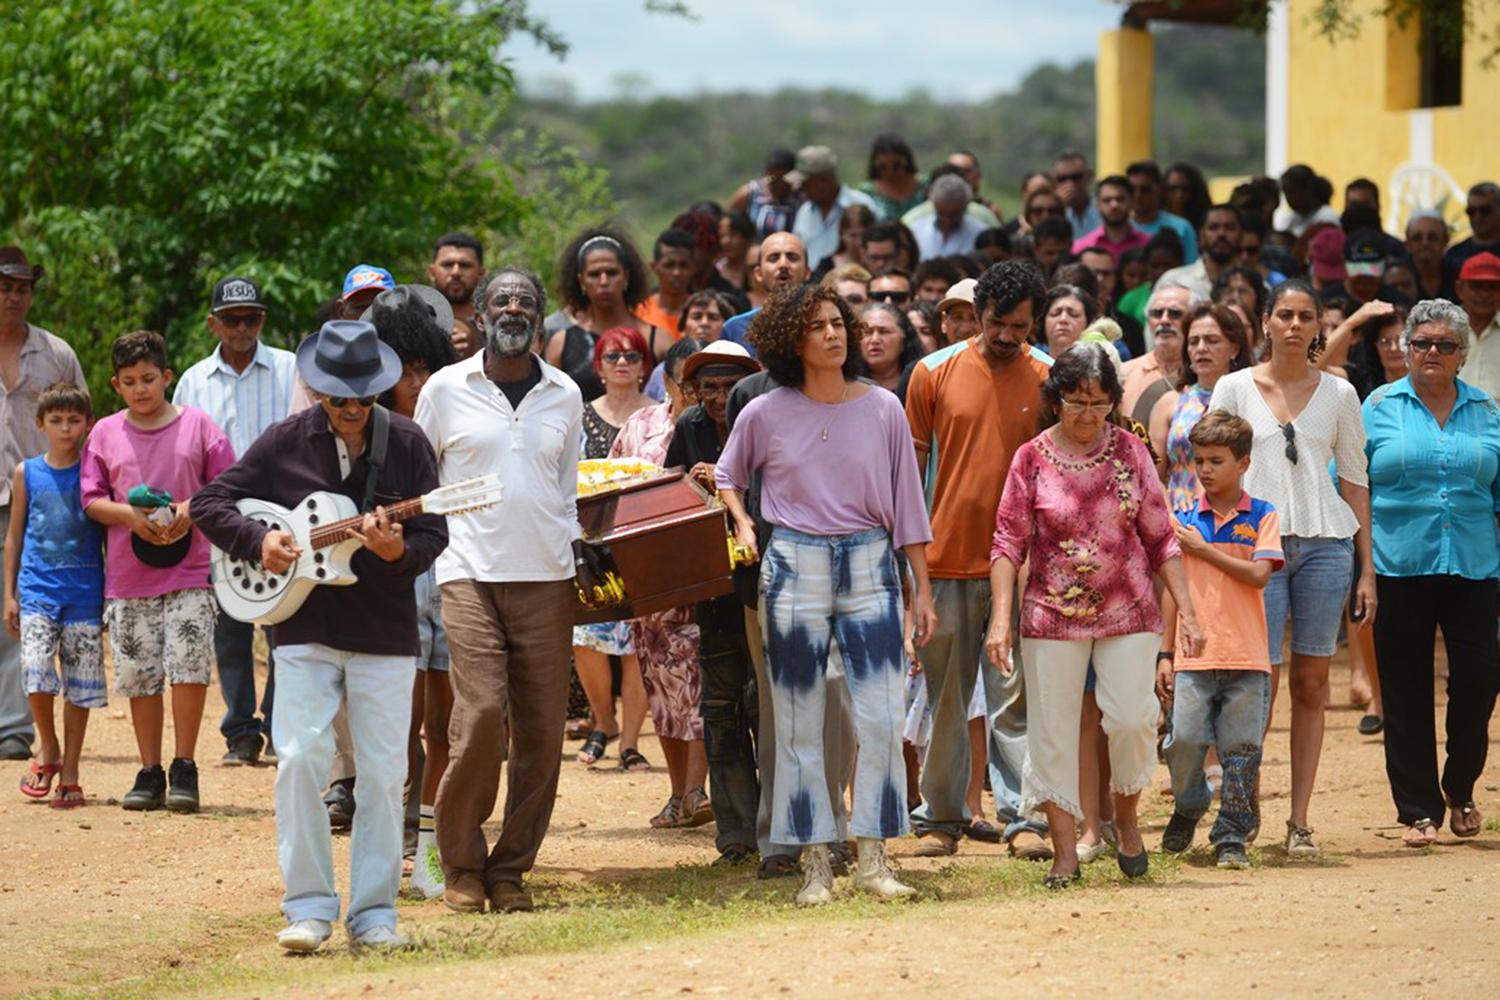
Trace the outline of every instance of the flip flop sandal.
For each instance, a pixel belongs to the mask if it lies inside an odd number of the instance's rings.
[[[599,730],[595,730],[590,733],[577,754],[576,759],[580,763],[591,766],[603,759],[608,743],[614,738]]]
[[[648,759],[635,747],[621,749],[618,769],[624,772],[635,773],[642,773],[652,771],[652,766]]]
[[[57,794],[49,803],[50,807],[56,809],[69,809],[81,807],[86,804],[81,785],[58,784],[57,789]]]
[[[50,794],[54,776],[61,772],[61,763],[43,763],[33,760],[30,764],[27,772],[21,779],[19,783],[19,789],[23,795],[33,799],[44,799]],[[42,780],[42,784],[38,785],[29,782],[33,778]]]
[[[1429,840],[1427,836],[1428,831],[1436,831],[1436,825],[1430,818],[1422,818],[1413,822],[1407,830],[1403,833],[1402,842],[1405,846],[1416,849],[1424,848],[1432,845],[1436,839],[1435,835]]]
[[[1482,819],[1470,828],[1461,830],[1456,820],[1461,817],[1468,823],[1470,816],[1478,816],[1479,814],[1474,802],[1470,800],[1460,805],[1451,806],[1452,811],[1451,815],[1450,828],[1455,836],[1461,838],[1471,838],[1477,836],[1482,827]]]

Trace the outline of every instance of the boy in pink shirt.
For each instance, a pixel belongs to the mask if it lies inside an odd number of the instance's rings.
[[[210,585],[210,543],[192,527],[187,508],[191,495],[235,462],[227,437],[204,411],[167,402],[166,392],[172,378],[162,337],[147,330],[122,335],[112,346],[113,385],[128,407],[96,423],[84,451],[80,479],[82,504],[87,515],[107,528],[104,617],[114,654],[115,694],[128,697],[142,765],[132,789],[121,801],[125,810],[168,809],[181,812],[197,812],[199,801],[195,748],[213,663],[213,639],[216,604]],[[172,683],[175,750],[168,777],[161,765],[164,678]],[[151,508],[126,502],[139,486],[170,495],[170,505]]]
[[[1210,835],[1219,868],[1242,869],[1250,867],[1246,845],[1255,838],[1259,825],[1256,787],[1271,699],[1270,670],[1263,591],[1272,573],[1283,564],[1278,516],[1270,502],[1250,497],[1240,485],[1249,463],[1254,432],[1248,422],[1223,410],[1210,410],[1190,432],[1196,471],[1204,492],[1196,509],[1179,512],[1175,528],[1183,554],[1189,589],[1206,641],[1199,656],[1174,658],[1176,608],[1164,598],[1166,626],[1163,650],[1158,656],[1157,691],[1164,704],[1170,704],[1171,732],[1164,749],[1174,792],[1174,812],[1163,835],[1162,850],[1177,854],[1190,848],[1197,824],[1214,800],[1202,770],[1208,747],[1215,746],[1223,769],[1221,806]]]

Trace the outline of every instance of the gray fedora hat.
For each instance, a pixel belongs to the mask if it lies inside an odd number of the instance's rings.
[[[379,340],[374,325],[356,320],[334,320],[325,323],[317,333],[304,341],[296,351],[298,373],[310,389],[323,395],[341,397],[361,397],[378,395],[395,385],[401,376],[402,363],[394,350]]]

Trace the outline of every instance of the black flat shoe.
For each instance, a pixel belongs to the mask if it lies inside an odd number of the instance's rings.
[[[1068,874],[1060,873],[1052,873],[1044,876],[1042,883],[1045,888],[1052,891],[1060,891],[1082,883],[1081,871],[1076,871]]]
[[[1372,714],[1367,714],[1361,718],[1358,724],[1358,731],[1361,735],[1372,736],[1380,733],[1383,729],[1383,720],[1380,716]]]
[[[1137,855],[1129,856],[1122,853],[1117,855],[1117,863],[1122,873],[1128,878],[1134,879],[1143,877],[1147,873],[1149,865],[1149,853],[1144,850]]]

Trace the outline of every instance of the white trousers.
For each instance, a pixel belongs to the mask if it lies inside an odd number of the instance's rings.
[[[1082,820],[1079,790],[1079,750],[1080,720],[1086,676],[1091,660],[1097,676],[1095,692],[1109,743],[1112,791],[1120,796],[1134,794],[1149,784],[1156,765],[1155,740],[1159,705],[1154,693],[1155,655],[1160,648],[1160,636],[1154,633],[1138,633],[1124,636],[1086,640],[1021,639],[1028,715],[1028,760],[1023,771],[1023,813],[1049,802]]]

